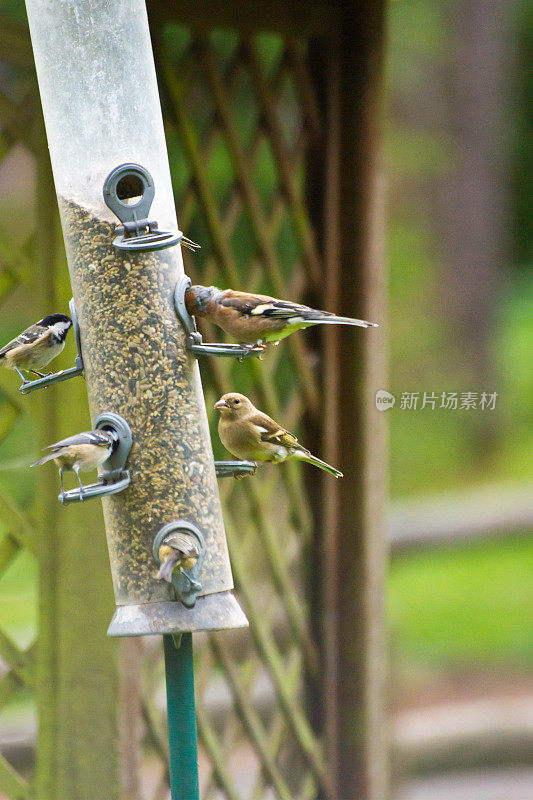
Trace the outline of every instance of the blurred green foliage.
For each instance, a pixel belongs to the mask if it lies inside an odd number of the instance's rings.
[[[33,557],[26,551],[21,551],[4,573],[0,586],[1,601],[0,606],[0,626],[16,643],[20,647],[26,649],[34,638],[37,630],[37,608],[38,604],[37,589],[37,583],[38,567]]]
[[[442,549],[400,555],[392,561],[389,584],[388,604],[394,647],[401,666],[406,668],[415,663],[435,668],[452,667],[473,667],[480,669],[503,667],[527,668],[533,660],[533,627],[530,623],[533,604],[533,539],[524,539],[472,544],[460,548]]]
[[[533,206],[533,120],[531,107],[533,18],[532,4],[517,3],[513,24],[519,43],[515,72],[509,72],[513,130],[511,143],[513,182],[511,204],[512,250],[516,262],[507,264],[505,285],[499,299],[497,321],[490,344],[494,369],[491,385],[480,385],[472,378],[441,312],[441,295],[446,292],[443,247],[433,226],[432,210],[421,201],[421,189],[446,175],[453,165],[453,143],[445,128],[423,114],[409,125],[397,110],[426,104],[431,107],[430,91],[439,85],[434,72],[445,73],[455,48],[450,36],[450,2],[431,4],[416,0],[390,4],[388,74],[389,112],[386,133],[386,160],[390,189],[388,239],[388,255],[390,272],[391,364],[390,390],[398,397],[395,408],[387,413],[390,421],[391,481],[392,495],[410,495],[501,480],[521,480],[532,478],[531,448],[533,379],[532,361],[533,343]],[[482,543],[462,547],[406,554],[392,559],[388,603],[394,649],[399,664],[408,671],[416,665],[440,669],[459,666],[482,670],[493,666],[521,668],[533,660],[532,541],[525,540]],[[482,391],[498,391],[496,411],[400,410],[399,401],[403,391]],[[492,415],[488,423],[494,434],[489,448],[481,452],[472,445],[471,430],[483,414]]]
[[[531,100],[533,96],[533,4],[528,0],[520,0],[517,4],[517,21],[516,25],[517,37],[517,71],[516,90],[517,98],[515,119],[514,154],[513,174],[514,182],[513,190],[515,214],[514,224],[515,242],[515,261],[519,267],[528,270],[533,262],[533,104]]]
[[[521,478],[531,470],[531,447],[533,375],[530,356],[533,351],[532,301],[533,297],[533,207],[533,123],[531,103],[526,100],[532,79],[531,61],[533,29],[531,5],[521,1],[515,4],[512,27],[520,44],[516,64],[508,73],[514,127],[505,150],[512,153],[512,170],[515,175],[511,205],[512,249],[517,260],[504,265],[504,281],[490,344],[493,368],[487,384],[480,385],[479,377],[471,372],[443,312],[443,298],[447,292],[444,245],[435,226],[435,209],[429,204],[434,197],[428,187],[447,175],[454,166],[454,145],[446,122],[446,75],[455,47],[450,22],[453,3],[426,4],[421,0],[408,0],[389,5],[388,99],[389,109],[385,149],[389,191],[388,258],[390,273],[390,389],[397,397],[396,407],[389,412],[391,444],[391,487],[393,495],[419,494],[460,485]],[[399,410],[401,392],[425,392],[499,392],[495,411]],[[472,433],[481,423],[491,429],[490,443],[481,450]]]

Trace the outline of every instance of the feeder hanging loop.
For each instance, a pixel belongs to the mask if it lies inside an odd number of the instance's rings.
[[[125,251],[150,251],[168,248],[177,244],[184,238],[180,230],[175,233],[158,230],[158,222],[147,219],[155,194],[154,182],[150,173],[143,166],[132,163],[125,163],[115,168],[106,178],[103,187],[103,194],[105,202],[122,223],[115,231],[119,234],[113,241],[114,248]]]

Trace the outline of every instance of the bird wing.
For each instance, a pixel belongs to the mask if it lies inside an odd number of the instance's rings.
[[[260,430],[260,440],[275,445],[280,445],[288,448],[292,448],[298,445],[298,441],[295,436],[278,425],[276,422],[266,415],[262,414],[258,414],[249,420]]]
[[[315,317],[330,316],[325,312],[316,312],[308,307],[287,301],[277,300],[270,301],[257,304],[251,312],[251,316],[261,316],[272,319],[281,320],[292,320],[297,319],[306,320]]]
[[[217,300],[222,307],[230,308],[245,316],[256,317],[262,317],[274,320],[292,320],[296,318],[307,320],[321,319],[325,317],[334,316],[328,312],[319,311],[300,304],[284,300],[279,300],[268,296],[256,295],[226,289]]]
[[[51,328],[36,323],[28,328],[7,344],[0,350],[0,356],[14,349],[27,346],[32,344],[39,340],[43,341],[51,335]]]
[[[174,532],[165,538],[164,543],[170,546],[174,549],[180,552],[183,556],[190,557],[197,557],[199,552],[197,545],[191,542],[191,538],[180,533]]]
[[[270,300],[270,298],[232,290],[224,290],[217,298],[218,304],[223,308],[235,311],[244,316],[249,316],[259,304]]]
[[[194,252],[201,249],[201,245],[193,241],[184,235],[182,235],[181,245]]]
[[[110,434],[106,431],[87,431],[68,437],[49,446],[45,449],[56,451],[64,447],[80,445],[86,444],[98,446],[109,446],[110,442]]]

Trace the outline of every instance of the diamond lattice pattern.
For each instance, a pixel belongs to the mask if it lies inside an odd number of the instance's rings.
[[[180,225],[190,238],[202,243],[202,251],[187,259],[186,268],[194,282],[250,290],[303,301],[318,287],[322,261],[305,199],[305,162],[309,147],[321,136],[322,115],[315,98],[304,41],[287,43],[274,34],[245,38],[218,31],[200,35],[172,26],[161,31],[158,68]],[[318,655],[309,630],[305,597],[305,553],[310,544],[310,515],[300,467],[263,467],[255,479],[219,482],[236,586],[251,625],[249,631],[195,637],[198,720],[201,748],[201,785],[203,798],[314,798],[328,781],[321,745],[305,715],[303,675],[317,673]],[[298,432],[303,415],[316,416],[320,388],[315,371],[317,359],[309,337],[302,334],[285,341],[259,364],[255,360],[203,359],[201,367],[208,411],[224,391],[240,390],[290,430]],[[169,796],[164,768],[153,800]],[[228,457],[219,444],[215,419],[211,420],[216,457]],[[219,340],[222,332],[203,326],[204,340]],[[153,728],[153,698],[146,698],[145,717]],[[152,742],[159,736],[152,730]]]

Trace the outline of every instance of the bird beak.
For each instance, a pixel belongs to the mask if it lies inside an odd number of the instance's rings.
[[[226,408],[228,408],[227,403],[223,400],[222,399],[216,402],[214,406],[215,409],[220,410]]]

